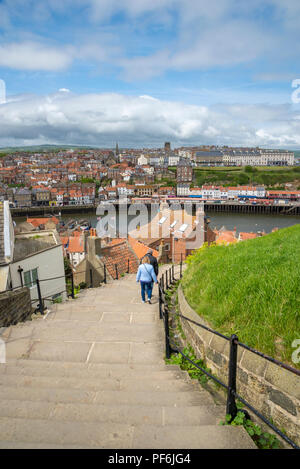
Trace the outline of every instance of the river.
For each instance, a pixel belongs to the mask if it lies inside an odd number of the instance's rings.
[[[224,226],[229,230],[233,230],[236,226],[237,233],[242,231],[247,232],[253,232],[264,231],[269,234],[274,228],[282,228],[291,226],[300,223],[300,216],[274,215],[250,214],[223,213],[206,212],[207,216],[211,219],[210,227],[219,229]],[[59,218],[65,222],[72,219],[75,220],[86,220],[90,223],[92,227],[96,227],[97,221],[97,215],[89,212],[85,214],[76,212],[69,215],[63,215]],[[13,218],[17,224],[27,219],[25,218],[19,218]],[[135,217],[130,217],[130,221]]]

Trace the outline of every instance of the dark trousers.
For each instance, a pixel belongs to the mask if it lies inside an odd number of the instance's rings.
[[[145,301],[146,301],[145,294],[147,292],[148,299],[151,299],[152,295],[153,282],[146,282],[142,281],[140,282],[141,286],[141,292],[142,300]]]

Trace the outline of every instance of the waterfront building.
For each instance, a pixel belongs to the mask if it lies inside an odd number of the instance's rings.
[[[192,182],[193,180],[193,168],[190,160],[185,159],[181,159],[183,160],[180,160],[177,166],[176,173],[177,183],[183,183]]]
[[[294,165],[295,162],[294,153],[290,151],[283,150],[279,150],[263,149],[256,148],[254,149],[230,149],[222,151],[223,157],[223,162],[225,166],[271,166],[278,165],[276,166]]]
[[[189,196],[190,194],[190,183],[182,182],[181,182],[177,184],[177,196]]]

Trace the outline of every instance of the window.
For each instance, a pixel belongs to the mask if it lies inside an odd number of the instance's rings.
[[[37,268],[24,272],[24,280],[25,286],[30,288],[36,285],[36,281],[38,277]]]

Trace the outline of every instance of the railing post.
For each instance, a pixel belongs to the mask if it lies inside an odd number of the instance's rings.
[[[162,311],[162,279],[160,279],[158,287],[159,289],[159,317],[161,320],[163,316]]]
[[[129,274],[130,270],[130,260],[128,259],[127,273]]]
[[[40,313],[43,315],[44,313],[44,306],[42,297],[41,293],[40,284],[40,282],[38,278],[36,280],[37,290],[38,294],[39,302],[38,308]]]
[[[94,287],[93,286],[93,276],[92,269],[90,269],[90,288]]]
[[[183,257],[181,252],[180,268],[180,278],[182,278],[182,257]]]
[[[164,293],[165,289],[164,276],[164,275],[163,273],[161,277],[162,286],[162,290]]]
[[[165,347],[166,357],[168,360],[171,356],[171,350],[169,338],[169,313],[168,308],[165,304],[164,306],[164,313],[165,331]]]
[[[237,414],[237,408],[235,399],[236,385],[237,363],[238,338],[234,333],[230,338],[230,345],[229,362],[228,385],[228,390],[226,410],[226,414],[231,415],[231,420],[233,420]]]
[[[175,277],[174,264],[172,264],[172,281],[174,282],[175,281]]]
[[[169,287],[168,284],[168,272],[166,269],[165,276],[166,274],[166,278],[165,287],[167,291]]]
[[[106,264],[104,264],[104,282],[106,285],[107,281],[107,275],[106,268]]]
[[[73,270],[71,273],[71,296],[73,300],[75,298],[74,287],[74,281]]]
[[[117,281],[118,279],[118,267],[116,263],[115,265],[116,279]]]

